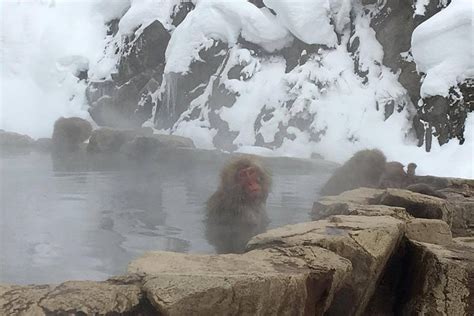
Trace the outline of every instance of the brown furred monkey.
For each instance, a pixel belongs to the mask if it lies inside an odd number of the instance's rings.
[[[392,161],[386,163],[384,171],[380,178],[379,188],[402,188],[406,186],[408,179],[407,173],[404,170],[404,165],[397,161]]]
[[[214,245],[218,253],[233,252],[239,252],[243,251],[248,240],[255,235],[264,231],[269,221],[267,215],[265,206],[271,185],[271,177],[269,173],[255,156],[248,155],[244,155],[231,160],[222,170],[220,174],[220,183],[218,189],[207,201],[206,227],[206,235],[210,243]]]
[[[414,177],[415,175],[415,171],[417,167],[417,164],[412,162],[407,165],[407,175],[410,177]]]
[[[386,161],[386,156],[379,150],[375,149],[367,150],[369,149],[357,152],[345,163],[337,169],[321,190],[321,195],[337,195],[345,191],[355,189],[359,187],[369,187],[374,188],[378,187],[381,176],[385,169]]]

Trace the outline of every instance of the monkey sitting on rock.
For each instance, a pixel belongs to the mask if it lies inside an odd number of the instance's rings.
[[[207,201],[206,228],[206,235],[210,243],[214,245],[218,253],[237,252],[243,251],[248,240],[255,235],[264,231],[269,223],[265,207],[271,184],[271,176],[256,157],[248,155],[244,155],[234,159],[227,164],[222,170],[220,174],[220,183],[218,189]]]
[[[336,195],[345,191],[361,187],[377,188],[379,186],[380,178],[385,169],[386,161],[385,155],[379,150],[375,149],[363,150],[356,153],[345,163],[337,169],[321,190],[321,194],[326,195]]]
[[[415,163],[408,164],[406,173],[403,164],[396,161],[386,162],[386,157],[381,151],[374,149],[372,150],[363,150],[358,152],[337,170],[324,186],[320,192],[325,195],[336,195],[348,190],[354,189],[359,187],[382,188],[402,188],[414,192],[446,199],[445,195],[435,190],[429,185],[425,183],[418,183],[415,173],[417,166]]]

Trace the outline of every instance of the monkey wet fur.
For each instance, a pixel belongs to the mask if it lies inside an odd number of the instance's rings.
[[[209,221],[221,223],[241,223],[258,225],[267,220],[265,205],[271,185],[271,177],[269,173],[257,158],[249,155],[245,155],[234,159],[227,164],[222,170],[220,176],[220,183],[216,192],[211,196],[207,202],[207,216]]]

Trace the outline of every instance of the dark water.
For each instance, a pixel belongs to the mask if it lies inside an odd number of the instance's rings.
[[[119,163],[107,159],[91,167],[80,159],[71,164],[53,164],[50,155],[34,154],[24,156],[2,157],[0,161],[1,178],[0,185],[0,282],[23,284],[34,283],[53,283],[71,279],[104,279],[112,275],[125,272],[128,262],[148,250],[163,250],[196,253],[214,253],[214,249],[205,238],[203,221],[205,201],[217,186],[217,173],[224,160],[200,159],[165,159],[152,165],[133,162]],[[294,163],[289,167],[283,162],[270,162],[274,184],[267,205],[271,228],[309,220],[309,211],[320,187],[329,176],[329,170],[319,167],[300,167]]]

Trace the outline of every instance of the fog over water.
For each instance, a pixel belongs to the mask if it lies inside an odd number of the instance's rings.
[[[103,164],[99,162],[84,162],[77,159],[69,163],[53,162],[50,156],[35,153],[27,156],[3,157],[0,162],[1,177],[0,198],[0,249],[4,255],[0,256],[0,282],[21,284],[36,283],[51,283],[74,279],[88,279],[101,280],[115,274],[124,273],[128,262],[148,250],[163,250],[194,253],[215,253],[213,246],[206,240],[203,223],[205,202],[217,185],[218,171],[222,161],[189,162],[182,159],[165,160],[149,165],[108,161]],[[313,169],[276,168],[272,166],[274,185],[266,207],[271,221],[269,228],[308,220],[312,204],[320,187],[329,176],[326,171]]]

